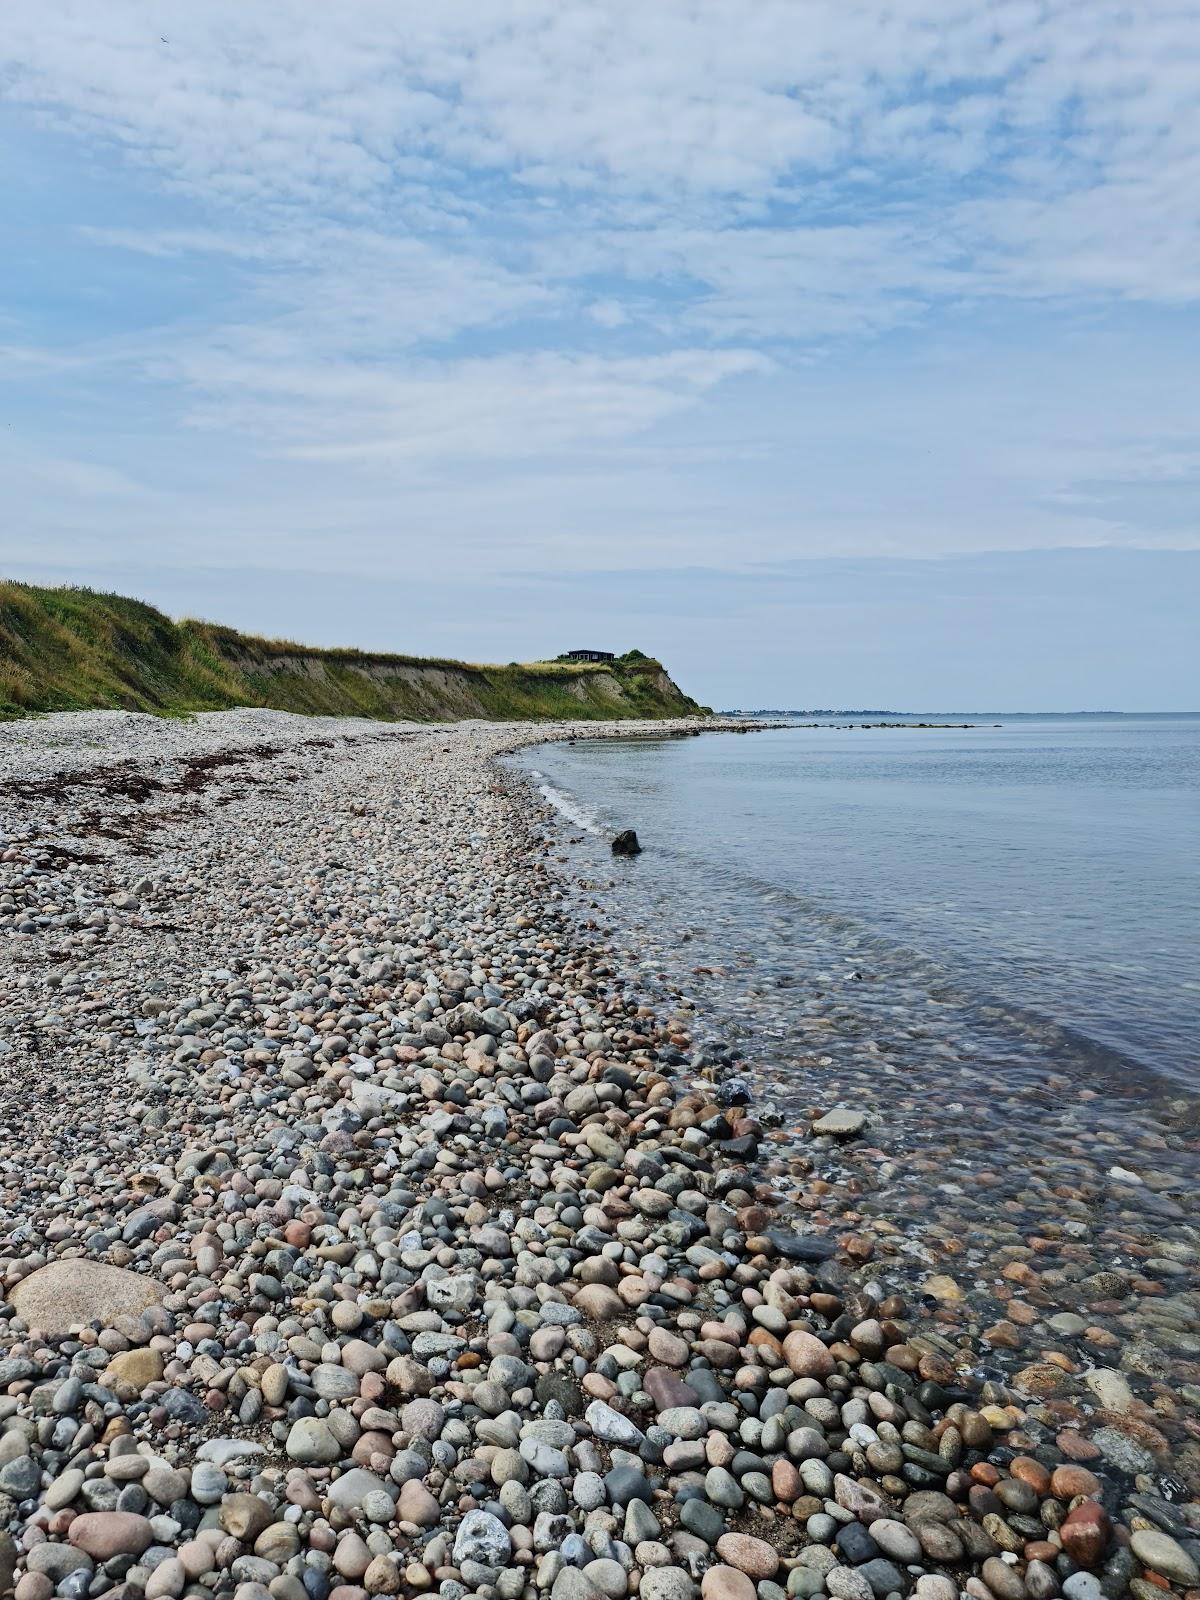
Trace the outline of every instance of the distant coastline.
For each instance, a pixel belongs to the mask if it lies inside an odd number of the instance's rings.
[[[902,726],[911,724],[963,726],[969,722],[1079,720],[1148,720],[1191,719],[1200,717],[1200,710],[1152,711],[1081,710],[1077,711],[990,711],[970,710],[902,711],[886,709],[832,708],[794,709],[774,708],[736,708],[723,710],[717,714],[728,717],[755,719],[769,718],[804,719],[886,719],[891,726]]]

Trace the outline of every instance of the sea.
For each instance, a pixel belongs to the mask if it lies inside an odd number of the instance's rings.
[[[963,1042],[984,1033],[989,1053],[1008,1042],[1018,1056],[1031,1050],[1115,1090],[1200,1091],[1200,716],[984,718],[942,713],[937,720],[969,726],[882,725],[843,717],[734,735],[577,741],[535,748],[518,758],[561,818],[577,870],[604,880],[602,902],[616,923],[637,929],[650,963],[680,979],[699,967],[724,969],[727,1006],[745,986],[804,996],[835,989],[840,1004],[871,1020],[952,1012]],[[626,826],[637,830],[644,853],[615,863],[608,842]]]

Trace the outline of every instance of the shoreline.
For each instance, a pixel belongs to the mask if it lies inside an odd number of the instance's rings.
[[[0,849],[0,909],[15,978],[1,1002],[5,1320],[0,1325],[0,1502],[24,1570],[17,1600],[87,1592],[75,1571],[112,1578],[107,1594],[346,1600],[377,1593],[550,1594],[552,1600],[782,1600],[784,1594],[865,1600],[914,1591],[924,1600],[1044,1600],[1163,1595],[1142,1572],[1193,1589],[1197,1510],[1107,1477],[1024,1431],[1027,1402],[971,1377],[924,1308],[875,1297],[832,1230],[801,1231],[751,1167],[764,1137],[752,1114],[686,1063],[695,1042],[681,1018],[644,1015],[609,955],[575,921],[567,885],[546,860],[533,791],[497,774],[499,755],[560,739],[758,731],[759,724],[374,725],[238,711],[167,725],[118,713],[69,715],[0,729],[7,834]],[[64,1289],[28,1269],[77,1251],[113,1267],[111,1325],[98,1336],[36,1338],[37,1319],[64,1315]],[[811,1141],[829,1151],[854,1131],[843,1124]]]

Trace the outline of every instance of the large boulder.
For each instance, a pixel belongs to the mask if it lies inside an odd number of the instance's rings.
[[[83,1258],[65,1258],[52,1262],[30,1274],[15,1286],[8,1297],[18,1316],[29,1326],[52,1336],[65,1336],[72,1328],[97,1323],[108,1327],[122,1317],[135,1317],[161,1303],[167,1291],[162,1284],[148,1276]]]

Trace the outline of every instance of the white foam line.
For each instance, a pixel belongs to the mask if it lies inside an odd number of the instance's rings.
[[[595,815],[585,811],[566,794],[546,781],[539,785],[539,791],[550,804],[569,820],[589,833],[596,835],[600,832]]]

